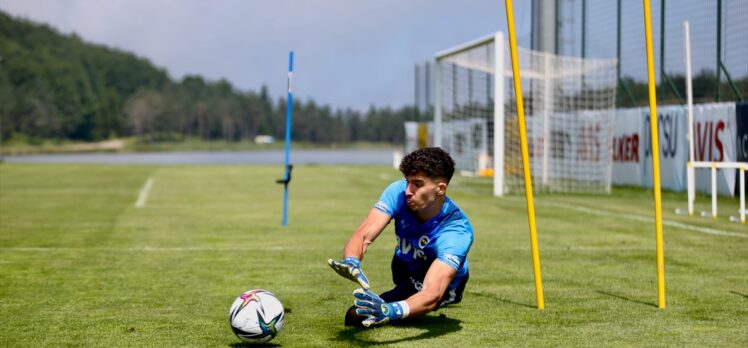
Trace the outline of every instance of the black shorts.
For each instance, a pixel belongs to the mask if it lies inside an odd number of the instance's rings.
[[[395,285],[395,288],[381,294],[380,297],[386,302],[394,302],[404,300],[408,298],[422,289],[424,279],[428,268],[420,272],[411,273],[407,268],[407,264],[401,261],[394,255],[391,264],[392,274],[392,278]],[[457,287],[453,289],[447,289],[440,300],[439,307],[460,302],[462,298],[462,294],[469,278],[469,274],[463,281],[459,283]]]
[[[419,273],[412,273],[407,271],[407,265],[401,261],[397,257],[393,257],[392,264],[392,273],[393,281],[396,286],[392,289],[381,294],[380,297],[386,302],[394,302],[404,300],[421,290],[426,271]],[[451,304],[459,303],[462,299],[462,294],[469,278],[469,274],[457,287],[451,290],[449,289],[444,293],[440,301],[438,308]],[[346,326],[352,326],[363,327],[361,321],[365,318],[355,313],[356,306],[352,306],[346,312],[344,322]]]

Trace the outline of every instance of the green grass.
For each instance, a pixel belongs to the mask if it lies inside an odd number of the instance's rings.
[[[231,333],[226,316],[233,299],[247,289],[263,288],[274,292],[289,310],[284,328],[272,344],[291,347],[410,346],[441,347],[512,346],[607,346],[748,347],[748,238],[708,234],[676,227],[664,227],[668,308],[658,310],[651,192],[629,188],[616,189],[611,196],[573,195],[535,197],[546,310],[536,310],[524,197],[490,198],[481,182],[454,180],[449,194],[471,218],[476,234],[470,257],[471,276],[463,302],[408,323],[369,330],[347,329],[342,324],[343,313],[351,304],[354,285],[328,270],[327,258],[340,257],[343,245],[388,183],[400,176],[393,168],[373,166],[296,166],[291,187],[289,228],[281,228],[281,187],[273,182],[283,174],[280,166],[178,166],[30,165],[0,163],[0,346],[238,346],[240,341]],[[737,211],[737,200],[723,197],[720,202],[720,220],[673,215],[675,207],[685,207],[685,194],[663,193],[665,220],[748,236],[748,227],[726,221],[725,213]],[[391,288],[389,261],[396,240],[390,226],[370,249],[362,265],[376,292]],[[139,191],[148,177],[154,178],[153,188],[144,208],[133,207]],[[696,209],[708,210],[709,199],[700,195]]]

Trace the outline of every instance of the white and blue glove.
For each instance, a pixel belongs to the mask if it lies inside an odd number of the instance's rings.
[[[357,289],[352,293],[356,299],[353,304],[356,306],[356,314],[366,318],[361,322],[365,327],[369,327],[381,325],[400,319],[404,319],[408,317],[409,313],[409,307],[405,301],[386,303],[377,294],[365,289]]]
[[[355,257],[345,257],[342,262],[331,259],[328,260],[328,264],[341,276],[359,284],[363,289],[369,289],[369,282],[367,278],[363,273],[361,269],[360,260]]]

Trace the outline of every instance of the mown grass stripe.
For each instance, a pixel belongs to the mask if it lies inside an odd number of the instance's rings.
[[[573,210],[588,214],[621,218],[643,222],[653,222],[653,218],[639,215],[613,212],[597,209],[592,209],[584,207],[568,205],[567,204],[552,202],[544,203],[544,205],[554,206],[565,209]],[[742,238],[748,238],[748,234],[745,234],[720,230],[717,229],[691,225],[679,222],[667,220],[663,220],[663,225],[712,235],[726,236]]]
[[[148,197],[153,185],[153,178],[149,177],[146,181],[142,189],[140,190],[138,198],[136,202],[135,201],[135,206],[136,208],[140,208],[144,207]]]

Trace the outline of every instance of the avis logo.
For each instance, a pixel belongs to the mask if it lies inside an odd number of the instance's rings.
[[[694,143],[695,159],[698,161],[713,161],[720,162],[724,160],[724,147],[722,139],[725,136],[721,134],[725,131],[726,125],[722,120],[715,121],[696,122],[694,129],[695,142]]]
[[[397,235],[397,242],[401,252],[406,255],[409,255],[412,250],[412,255],[413,259],[419,259],[426,260],[426,255],[423,249],[414,247],[407,239],[401,238]]]

